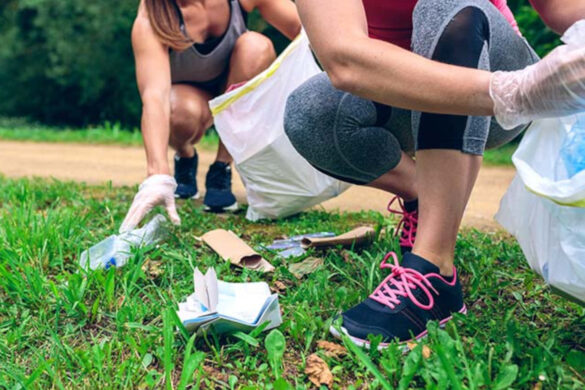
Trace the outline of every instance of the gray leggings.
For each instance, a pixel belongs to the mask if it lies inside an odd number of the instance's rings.
[[[298,152],[315,167],[326,174],[351,183],[364,184],[370,183],[395,167],[399,163],[402,151],[412,154],[415,150],[428,149],[452,149],[475,155],[482,155],[485,148],[493,148],[509,142],[523,130],[526,126],[510,131],[505,131],[490,117],[471,117],[424,113],[393,108],[337,90],[332,85],[326,74],[322,73],[308,80],[290,95],[287,101],[285,117],[285,130],[290,140]],[[523,38],[519,36],[495,7],[487,0],[418,0],[413,16],[412,50],[417,54],[445,63],[487,70],[514,70],[523,68],[537,61],[538,57]]]

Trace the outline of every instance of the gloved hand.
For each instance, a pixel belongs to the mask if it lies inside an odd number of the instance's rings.
[[[160,174],[150,176],[141,184],[130,208],[120,228],[121,233],[134,229],[151,209],[158,205],[164,205],[172,223],[177,225],[181,222],[176,210],[174,193],[177,186],[175,179],[169,175]]]
[[[568,29],[562,39],[565,44],[558,47],[540,61],[521,70],[510,72],[496,71],[492,76],[490,84],[490,95],[494,103],[494,112],[497,120],[504,129],[511,129],[539,118],[556,117],[569,115],[585,111],[585,20],[581,20]]]

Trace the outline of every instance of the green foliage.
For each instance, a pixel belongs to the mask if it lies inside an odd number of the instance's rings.
[[[559,36],[546,26],[534,8],[530,4],[529,0],[508,0],[509,5],[515,15],[520,28],[525,37],[535,50],[541,57],[545,55],[560,43]]]
[[[48,124],[69,125],[82,125],[102,123],[107,120],[121,122],[124,127],[138,127],[141,107],[134,76],[134,63],[130,41],[130,30],[136,11],[138,0],[106,0],[96,1],[54,0],[3,0],[0,4],[0,99],[0,115],[29,117]],[[543,25],[535,11],[531,8],[527,0],[511,0],[510,4],[526,37],[539,54],[543,55],[558,43],[558,38]],[[256,11],[249,16],[250,29],[263,32],[273,40],[277,51],[281,51],[289,41],[262,20]]]
[[[3,114],[33,117],[47,123],[64,124],[77,124],[98,123],[115,118],[124,123],[137,124],[140,108],[134,77],[133,58],[130,41],[130,29],[137,7],[137,0],[104,0],[96,2],[53,0],[8,0],[0,9],[2,19],[7,22],[0,31],[1,50],[0,57],[0,110]]]

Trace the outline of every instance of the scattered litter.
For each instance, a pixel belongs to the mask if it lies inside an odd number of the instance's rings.
[[[566,171],[567,172],[556,179],[562,179],[571,178],[581,171],[585,170],[585,116],[580,115],[575,123],[568,132],[559,152],[559,158],[563,163],[562,165],[557,162],[557,166],[563,165]]]
[[[272,244],[266,248],[268,249],[275,250],[290,249],[288,248],[298,247],[301,245],[301,241],[306,238],[321,238],[334,237],[336,233],[330,232],[321,232],[317,233],[313,233],[298,235],[285,239],[280,239],[274,240]]]
[[[318,233],[311,233],[307,234],[299,235],[284,239],[280,239],[274,240],[272,244],[266,247],[266,249],[277,251],[279,256],[283,258],[296,257],[303,255],[306,251],[301,246],[302,240],[306,238],[319,238],[334,237],[336,233],[330,232],[320,232]]]
[[[304,276],[313,272],[324,264],[324,260],[320,258],[314,257],[308,257],[308,258],[300,262],[289,265],[289,270],[296,278],[300,279]]]
[[[333,383],[333,376],[326,362],[317,355],[315,354],[311,354],[306,361],[305,373],[308,377],[311,382],[318,388],[322,385],[327,385],[325,386],[331,387]]]
[[[277,294],[271,294],[268,284],[264,282],[248,283],[230,283],[218,280],[214,269],[210,268],[204,276],[197,268],[194,272],[194,282],[195,288],[194,293],[189,296],[185,302],[179,303],[178,317],[187,330],[191,332],[199,332],[211,326],[219,333],[238,331],[250,331],[264,323],[269,322],[265,330],[271,329],[279,326],[282,322]]]
[[[273,266],[238,237],[231,231],[220,229],[216,229],[205,234],[200,238],[217,253],[220,257],[236,266],[264,272],[270,272],[274,270]]]
[[[331,342],[325,340],[321,340],[316,343],[318,348],[324,351],[325,355],[329,357],[335,357],[335,358],[347,355],[347,350],[344,346]]]
[[[342,246],[362,245],[373,241],[375,234],[375,229],[367,226],[359,227],[341,235],[333,237],[315,238],[305,238],[301,241],[301,245],[304,249],[311,248],[318,248]]]
[[[131,254],[131,248],[156,244],[164,239],[167,233],[163,226],[166,220],[163,215],[158,214],[149,222],[141,228],[132,230],[118,235],[112,235],[82,253],[80,259],[80,264],[83,269],[87,269],[88,262],[90,269],[95,270],[100,268],[121,267],[126,264]]]

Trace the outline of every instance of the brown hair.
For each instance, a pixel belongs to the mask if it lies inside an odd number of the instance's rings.
[[[155,33],[163,44],[174,50],[181,51],[186,49],[192,45],[193,41],[184,35],[180,28],[180,21],[178,13],[178,7],[175,2],[177,0],[144,0],[150,23]]]

